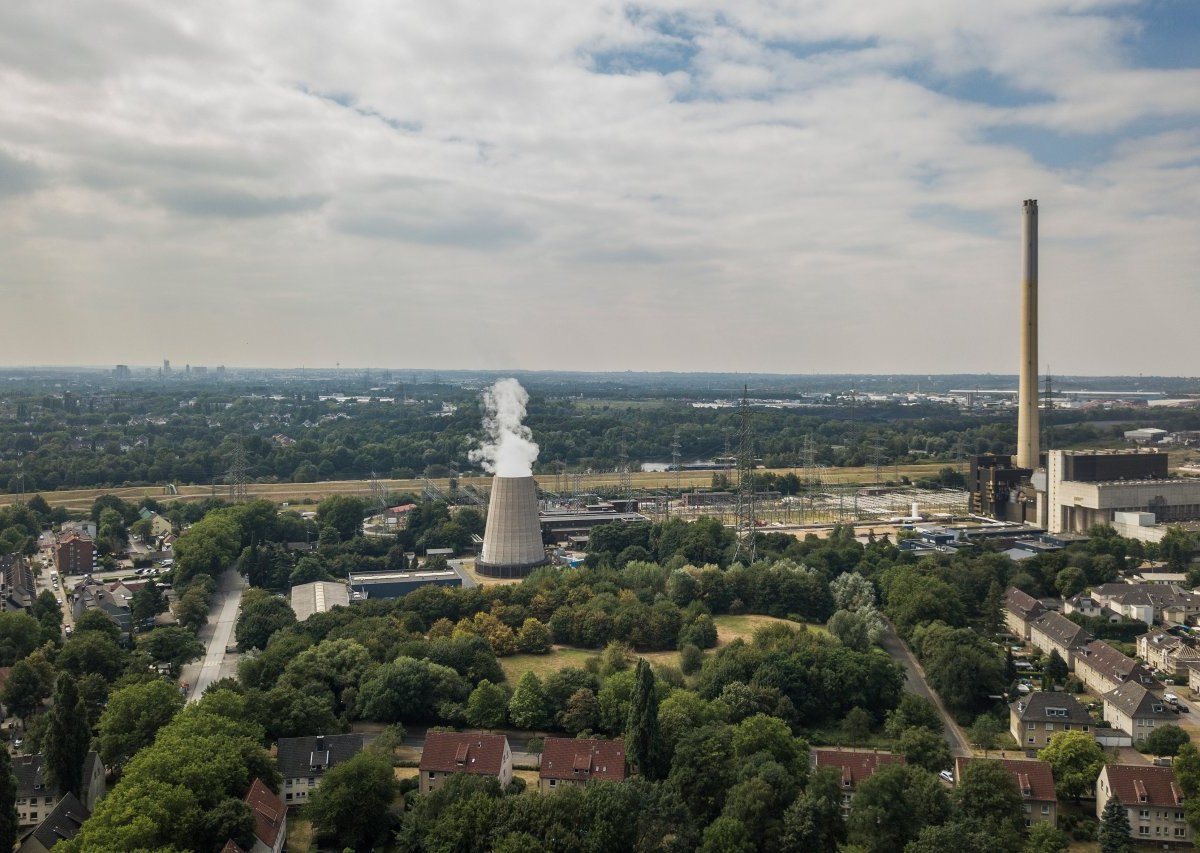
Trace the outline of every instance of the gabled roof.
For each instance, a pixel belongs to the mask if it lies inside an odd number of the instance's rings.
[[[44,848],[48,850],[61,841],[74,838],[82,825],[90,816],[90,812],[72,793],[66,793],[54,808],[31,833],[30,837],[34,839]]]
[[[439,732],[429,731],[427,735],[419,767],[421,771],[433,771],[451,773],[462,772],[480,775],[499,776],[502,769],[504,756],[507,746],[507,738],[503,735],[463,732]]]
[[[51,786],[45,774],[42,754],[14,756],[11,763],[16,783],[16,797],[49,796],[58,797],[59,792],[57,788]],[[95,774],[96,765],[101,760],[95,751],[88,751],[83,764],[83,777],[85,782]]]
[[[864,780],[868,778],[881,766],[888,764],[905,764],[904,755],[875,751],[860,751],[837,749],[813,749],[812,754],[815,767],[835,767],[841,770],[843,787],[855,787]]]
[[[1094,669],[1107,679],[1115,684],[1131,681],[1135,681],[1151,689],[1162,688],[1161,684],[1143,664],[1123,654],[1107,643],[1097,640],[1088,644],[1074,655],[1077,668],[1081,663]]]
[[[280,738],[277,743],[277,764],[283,779],[321,776],[328,770],[362,751],[365,745],[364,734],[341,734],[310,736],[291,738]]]
[[[1024,619],[1034,618],[1045,611],[1044,606],[1035,598],[1015,587],[1009,587],[1005,594],[1005,605],[1007,609]]]
[[[586,780],[594,779],[614,781],[623,781],[628,775],[623,739],[608,740],[559,738],[547,737],[544,742],[539,777],[547,779]]]
[[[233,839],[228,839],[224,847],[222,848],[221,853],[246,853]]]
[[[961,783],[963,772],[968,764],[974,761],[990,761],[1001,765],[1010,773],[1023,800],[1037,802],[1057,802],[1051,765],[1047,762],[1038,760],[1000,759],[984,759],[960,756],[955,758],[955,778]]]
[[[1088,725],[1093,723],[1091,716],[1072,694],[1062,692],[1036,691],[1020,698],[1010,706],[1021,721],[1066,722]]]
[[[1144,765],[1109,764],[1100,772],[1103,777],[1106,773],[1109,788],[1121,801],[1124,806],[1134,807],[1145,805],[1172,808],[1180,808],[1185,800],[1176,780],[1172,768]]]
[[[1058,613],[1048,612],[1036,619],[1032,624],[1032,628],[1037,630],[1067,648],[1086,645],[1092,639],[1091,635],[1080,626],[1068,618]]]
[[[259,779],[255,779],[244,800],[252,811],[255,822],[254,835],[270,849],[274,849],[278,836],[286,821],[286,809],[279,797],[274,793]]]
[[[1165,702],[1151,693],[1143,686],[1132,680],[1103,695],[1104,703],[1110,704],[1130,717],[1176,720],[1174,712],[1170,710]]]

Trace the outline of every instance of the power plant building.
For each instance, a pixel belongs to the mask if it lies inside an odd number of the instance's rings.
[[[440,571],[424,571],[402,572],[391,571],[351,573],[348,580],[349,591],[355,600],[374,599],[392,599],[399,598],[424,586],[437,586],[462,587],[463,578],[453,570]]]

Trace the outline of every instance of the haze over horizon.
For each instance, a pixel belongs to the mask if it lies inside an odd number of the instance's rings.
[[[222,2],[177,11],[160,3],[101,1],[82,9],[44,4],[0,6],[0,76],[7,99],[0,126],[0,364],[192,364],[269,367],[402,365],[443,369],[748,372],[791,374],[1017,372],[1021,200],[1040,200],[1041,369],[1064,375],[1194,374],[1200,252],[1200,15],[1188,0],[1031,0],[1002,4],[809,0],[783,8],[767,1],[531,2],[515,8],[451,2],[294,4],[274,7]]]

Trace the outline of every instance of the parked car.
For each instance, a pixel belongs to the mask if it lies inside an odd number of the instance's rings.
[[[948,770],[944,770],[939,773],[939,777],[944,781],[953,785],[954,781],[954,777],[952,771]]]

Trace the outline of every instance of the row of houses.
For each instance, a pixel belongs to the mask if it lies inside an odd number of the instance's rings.
[[[1111,764],[1104,767],[1095,785],[1096,817],[1100,818],[1110,799],[1116,796],[1127,811],[1133,839],[1164,844],[1190,844],[1193,836],[1184,818],[1184,799],[1171,767]],[[954,784],[959,784],[968,765],[974,762],[989,761],[999,764],[1009,773],[1021,795],[1024,825],[1028,828],[1038,823],[1058,824],[1058,806],[1052,767],[1048,762],[1028,759],[957,757],[952,778]],[[841,773],[843,815],[849,815],[857,788],[881,766],[904,762],[903,756],[887,752],[844,749],[813,749],[811,757],[813,767],[833,767]]]

